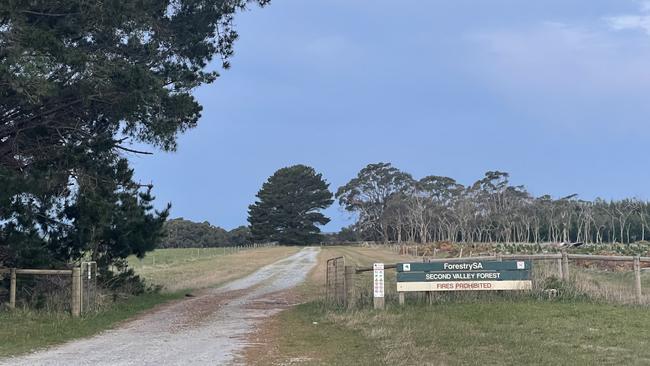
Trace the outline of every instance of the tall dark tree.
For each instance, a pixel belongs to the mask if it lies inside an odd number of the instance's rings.
[[[194,88],[217,80],[217,71],[204,71],[214,57],[220,58],[223,68],[227,68],[237,34],[232,25],[234,14],[252,3],[264,5],[268,0],[140,0],[136,1],[26,0],[0,1],[0,260],[5,263],[44,266],[69,262],[89,253],[104,263],[133,253],[140,255],[155,246],[167,211],[156,214],[151,206],[150,188],[133,181],[131,171],[120,153],[137,153],[129,144],[149,145],[168,151],[175,150],[177,135],[195,126],[202,109],[191,93]]]
[[[297,245],[315,243],[321,241],[320,228],[316,225],[326,225],[330,220],[319,211],[328,207],[333,203],[332,194],[329,190],[329,184],[313,168],[303,165],[296,165],[276,171],[263,185],[257,196],[258,200],[253,204],[249,206],[249,221],[253,240],[257,242],[278,242],[282,244]]]
[[[176,134],[195,126],[202,108],[191,94],[192,90],[202,84],[213,82],[218,75],[216,71],[203,71],[215,55],[222,57],[222,67],[227,68],[237,34],[232,27],[233,14],[251,3],[265,4],[268,0],[141,0],[137,1],[25,0],[0,1],[0,165],[19,171],[39,160],[52,161],[67,153],[66,147],[73,146],[123,150],[128,139],[152,144],[165,150],[173,150],[176,146]]]

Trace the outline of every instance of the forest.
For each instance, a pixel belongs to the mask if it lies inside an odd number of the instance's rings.
[[[530,194],[524,186],[514,186],[510,184],[508,172],[488,171],[483,178],[466,187],[452,178],[432,175],[417,179],[387,163],[368,164],[354,179],[338,189],[336,196],[341,206],[356,216],[357,220],[353,227],[361,239],[382,242],[430,242],[434,241],[528,243],[552,242],[629,243],[646,240],[650,210],[650,204],[646,201],[634,198],[615,200],[583,200],[576,194],[556,198],[546,195],[536,197]]]
[[[194,222],[181,218],[167,220],[164,224],[163,229],[164,234],[158,248],[201,248],[231,246],[239,246],[247,244],[251,242],[250,228],[242,226],[229,231],[217,226],[214,226],[207,221],[200,223]]]

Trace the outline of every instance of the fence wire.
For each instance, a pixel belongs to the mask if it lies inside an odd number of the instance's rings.
[[[634,262],[617,259],[608,260],[601,257],[596,259],[568,259],[568,276],[563,275],[562,259],[533,259],[532,282],[532,291],[468,291],[427,293],[423,292],[409,292],[405,294],[408,301],[443,301],[480,299],[490,297],[533,297],[541,299],[559,297],[557,296],[583,298],[617,304],[633,304],[650,305],[650,263],[641,261],[639,270],[635,271]],[[350,303],[360,307],[373,306],[373,271],[363,271],[355,274],[347,292],[351,298]],[[385,299],[387,304],[396,304],[398,295],[396,290],[395,269],[386,269],[385,274]],[[335,265],[328,262],[328,279]],[[640,283],[641,297],[638,293],[637,283]],[[405,258],[404,262],[413,261]],[[457,261],[459,258],[448,258]]]

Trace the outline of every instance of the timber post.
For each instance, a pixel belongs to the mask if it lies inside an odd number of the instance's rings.
[[[434,293],[431,291],[427,291],[426,293],[425,291],[426,301],[427,305],[433,305],[434,301]]]
[[[556,262],[557,262],[558,274],[559,274],[558,278],[562,279],[564,278],[563,271],[563,265],[562,258],[558,258]]]
[[[9,307],[13,309],[15,308],[16,304],[16,270],[17,269],[13,268],[10,271],[10,296]]]
[[[568,280],[569,278],[569,272],[568,255],[565,249],[562,252],[562,279],[564,280]]]
[[[78,317],[81,313],[81,272],[80,268],[76,267],[72,269],[71,304],[71,313],[73,317]]]
[[[642,304],[641,278],[640,267],[640,255],[639,257],[638,255],[634,257],[634,261],[635,283],[635,287],[636,299],[638,304]]]
[[[384,297],[375,297],[373,301],[374,309],[381,310],[383,310],[385,306],[385,301]]]
[[[356,267],[351,265],[345,266],[345,270],[344,274],[345,278],[344,285],[345,283],[345,302],[348,309],[353,308],[356,304],[356,297],[355,290],[354,277],[356,273]]]

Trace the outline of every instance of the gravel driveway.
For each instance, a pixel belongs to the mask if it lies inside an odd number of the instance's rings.
[[[279,292],[293,287],[302,282],[315,263],[319,248],[306,248],[291,256],[261,268],[251,275],[218,288],[205,291],[195,297],[164,306],[116,329],[107,331],[88,339],[75,341],[25,356],[0,360],[0,365],[195,365],[222,365],[235,363],[235,357],[246,345],[246,338],[257,324],[269,316],[289,306]]]

